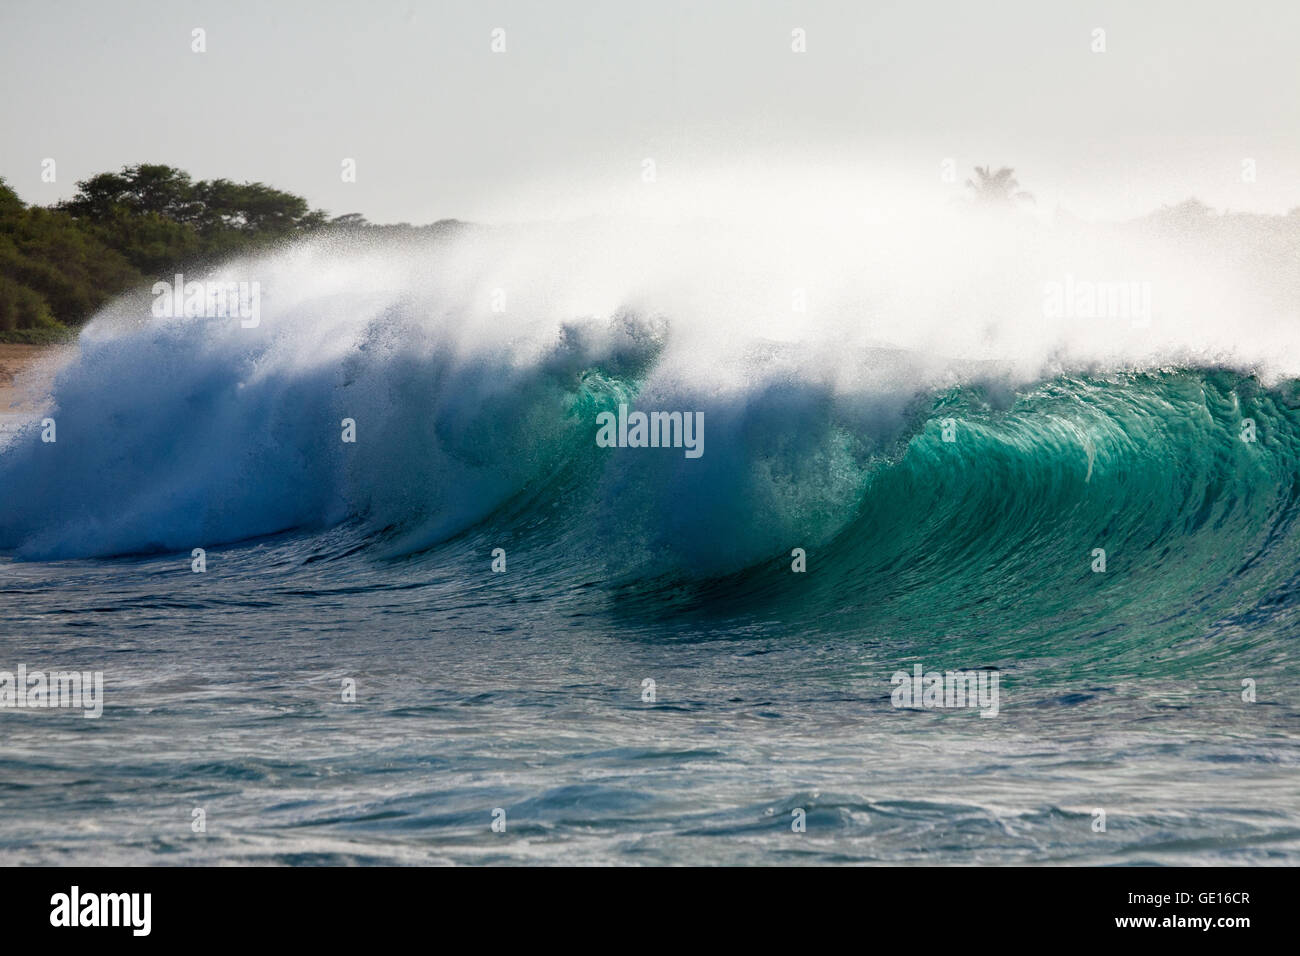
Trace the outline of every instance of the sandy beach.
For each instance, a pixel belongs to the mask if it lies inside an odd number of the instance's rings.
[[[66,346],[15,344],[0,343],[0,414],[21,412],[36,407],[47,394],[47,388],[58,363],[42,360],[56,357]]]

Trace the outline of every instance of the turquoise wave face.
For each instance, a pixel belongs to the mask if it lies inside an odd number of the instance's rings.
[[[1266,390],[1254,377],[1222,369],[1181,369],[1149,374],[1058,378],[1023,389],[968,385],[910,402],[862,401],[795,386],[750,392],[742,404],[703,403],[711,426],[709,452],[695,463],[674,454],[595,450],[582,434],[549,484],[533,487],[470,534],[471,548],[505,543],[543,573],[537,586],[561,592],[582,581],[628,632],[662,637],[664,622],[679,618],[700,626],[737,620],[888,646],[904,658],[1030,663],[1065,680],[1259,671],[1272,667],[1290,639],[1300,558],[1293,526],[1300,494],[1300,413],[1292,385]],[[592,375],[570,413],[585,423],[614,402],[635,399],[635,388]],[[416,560],[440,561],[438,550]]]
[[[723,581],[687,587],[661,582],[685,604],[779,615],[810,630],[857,630],[870,640],[897,642],[919,656],[960,653],[960,659],[991,661],[1061,655],[1073,668],[1173,673],[1192,666],[1230,660],[1236,670],[1275,661],[1297,613],[1296,578],[1300,563],[1294,524],[1300,487],[1297,459],[1300,418],[1291,389],[1264,390],[1254,378],[1222,370],[1179,370],[1104,378],[1062,377],[1009,395],[967,386],[937,397],[929,415],[897,455],[872,461],[851,518],[822,546],[807,549],[807,572],[791,572],[792,558],[779,554]]]
[[[448,547],[503,547],[530,563],[533,588],[586,590],[577,598],[613,608],[630,630],[668,615],[752,616],[806,629],[901,643],[919,654],[960,648],[963,660],[1051,657],[1064,640],[1083,644],[1073,667],[1109,663],[1160,670],[1231,658],[1240,667],[1272,660],[1295,615],[1299,414],[1292,386],[1268,389],[1250,376],[1218,368],[1056,379],[1028,387],[968,384],[940,393],[893,387],[857,393],[779,375],[732,390],[667,385],[654,377],[661,341],[630,321],[596,342],[575,331],[532,365],[454,363],[438,352],[396,360],[377,342],[358,350],[343,371],[254,376],[230,355],[191,355],[151,376],[127,375],[184,345],[157,331],[144,343],[91,345],[58,389],[59,442],[45,445],[35,425],[0,452],[0,548],[31,559],[85,557],[208,547],[291,530],[320,536],[303,550],[315,561],[335,549],[437,565]],[[692,460],[679,449],[598,448],[596,417],[621,405],[703,412],[704,454]],[[340,443],[337,424],[346,416],[358,421],[358,444]],[[129,393],[100,385],[131,381]],[[798,548],[807,570],[793,571]]]

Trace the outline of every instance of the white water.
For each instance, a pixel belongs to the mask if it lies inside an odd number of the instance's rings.
[[[714,448],[753,434],[780,434],[805,427],[811,402],[833,401],[857,430],[886,442],[898,435],[907,404],[918,391],[975,374],[1025,382],[1066,368],[1231,363],[1271,377],[1300,374],[1297,265],[1268,270],[1247,236],[1217,248],[1160,238],[1143,228],[1050,223],[1029,214],[999,219],[952,208],[920,222],[876,212],[869,221],[619,223],[593,220],[561,225],[473,229],[451,242],[320,240],[226,265],[212,279],[260,283],[261,324],[249,330],[232,318],[153,318],[147,293],[123,299],[91,322],[51,391],[58,444],[44,445],[34,424],[0,454],[0,474],[11,503],[0,512],[0,546],[33,557],[108,554],[234,540],[296,527],[327,527],[353,515],[413,527],[405,546],[423,546],[470,525],[556,466],[579,435],[561,412],[585,369],[643,380],[642,408],[711,408],[709,439]],[[1151,290],[1149,323],[1114,317],[1059,319],[1044,315],[1045,284],[1074,281],[1137,282]],[[772,498],[809,486],[806,512],[843,503],[856,485],[851,461],[810,464],[797,443],[776,453],[782,464],[760,494]],[[362,445],[340,443],[343,418],[357,420]],[[723,477],[718,493],[737,492]]]

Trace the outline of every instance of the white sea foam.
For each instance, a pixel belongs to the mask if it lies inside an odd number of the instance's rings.
[[[427,241],[317,240],[221,267],[208,281],[260,283],[262,321],[253,329],[229,319],[154,317],[145,293],[120,300],[93,320],[50,392],[59,441],[43,444],[34,424],[0,451],[0,478],[9,493],[0,514],[0,546],[31,556],[63,556],[196,546],[363,516],[381,527],[405,527],[404,548],[425,546],[474,523],[560,466],[578,445],[590,449],[596,423],[567,415],[588,371],[639,384],[642,407],[708,409],[710,452],[701,462],[646,461],[634,481],[670,496],[684,463],[712,490],[690,516],[706,535],[727,529],[710,511],[728,500],[742,508],[792,496],[806,537],[810,518],[849,505],[860,484],[860,459],[900,436],[917,392],[975,374],[1025,382],[1065,368],[1231,363],[1275,376],[1300,373],[1295,262],[1272,272],[1260,263],[1278,243],[1262,232],[1213,241],[1137,225],[1121,227],[978,215],[952,208],[924,219],[893,219],[674,224],[588,220],[561,225],[470,228],[456,238]],[[1149,290],[1149,321],[1138,324],[1075,311],[1067,318],[1044,314],[1044,284],[1070,281],[1144,283]],[[357,443],[339,441],[343,418],[357,422]],[[768,528],[772,542],[790,529]]]

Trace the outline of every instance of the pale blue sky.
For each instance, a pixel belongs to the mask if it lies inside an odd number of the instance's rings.
[[[298,193],[332,213],[361,212],[373,220],[425,222],[448,216],[508,221],[603,210],[593,197],[610,183],[638,184],[643,157],[654,157],[663,181],[702,169],[831,162],[874,176],[881,169],[925,189],[960,191],[938,181],[941,160],[1014,165],[1041,205],[1099,217],[1135,214],[1194,194],[1215,206],[1280,212],[1300,205],[1300,4],[1292,0],[1108,0],[1104,2],[791,0],[621,2],[509,0],[368,0],[364,2],[4,0],[0,16],[0,172],[28,202],[49,202],[71,195],[76,179],[138,161],[167,162],[201,177],[259,180]],[[807,54],[791,53],[791,29],[807,30]],[[357,183],[340,181],[342,158],[357,159]],[[41,183],[41,160],[56,159],[58,182]],[[207,53],[191,52],[192,28],[207,30]],[[505,28],[507,53],[491,53],[491,30]],[[1106,29],[1107,53],[1089,50],[1095,27]],[[1242,183],[1241,162],[1256,159],[1257,182]]]

